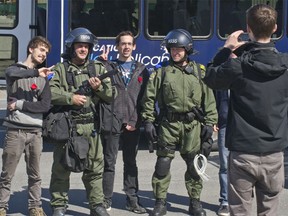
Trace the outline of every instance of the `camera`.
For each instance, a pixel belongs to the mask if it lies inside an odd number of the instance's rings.
[[[245,42],[250,40],[249,35],[249,34],[245,32],[246,33],[241,33],[238,38],[238,41],[241,42]]]

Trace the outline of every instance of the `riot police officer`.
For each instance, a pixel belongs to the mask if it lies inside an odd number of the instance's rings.
[[[188,56],[194,53],[192,37],[189,32],[183,29],[176,29],[169,32],[162,43],[166,48],[171,56],[170,60],[157,66],[154,72],[150,76],[146,91],[143,98],[143,108],[142,115],[145,125],[145,131],[148,138],[151,141],[157,140],[157,160],[152,179],[152,184],[154,195],[156,200],[152,215],[157,216],[165,215],[167,211],[166,202],[166,198],[169,185],[171,179],[170,166],[175,154],[175,150],[179,149],[181,156],[186,163],[187,167],[185,174],[185,183],[190,199],[189,214],[196,216],[205,216],[206,212],[204,211],[200,202],[200,195],[203,187],[202,180],[197,173],[193,164],[194,157],[200,152],[201,141],[211,138],[214,129],[217,122],[217,114],[214,96],[212,90],[202,83],[201,77],[204,77],[205,67],[193,61],[189,60]],[[202,110],[203,116],[203,122],[201,123],[194,110]],[[155,105],[158,102],[160,113],[155,116]],[[154,125],[155,119],[157,119],[158,125],[157,134]]]
[[[112,98],[112,91],[111,84],[109,79],[99,80],[92,71],[98,74],[104,74],[106,70],[101,62],[89,60],[89,56],[94,46],[97,45],[97,38],[88,30],[84,28],[76,28],[68,34],[65,41],[66,51],[62,57],[66,60],[62,63],[58,63],[54,69],[54,76],[50,81],[50,85],[52,96],[52,104],[55,106],[65,106],[66,110],[71,111],[72,120],[76,125],[77,135],[83,136],[87,138],[90,144],[88,154],[88,167],[83,171],[82,180],[86,189],[90,210],[90,216],[109,216],[103,205],[102,175],[104,166],[101,139],[95,129],[93,107],[96,105],[100,98],[105,101],[109,102]],[[52,171],[49,191],[50,189],[51,199],[50,203],[53,209],[53,216],[64,216],[68,205],[68,196],[70,171],[64,168],[61,163],[61,159],[64,153],[64,143],[57,143],[54,149]],[[92,93],[85,95],[79,93],[79,88],[83,82],[88,80]]]

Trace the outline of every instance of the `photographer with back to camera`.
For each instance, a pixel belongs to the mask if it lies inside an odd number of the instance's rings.
[[[204,81],[208,86],[214,89],[230,89],[230,97],[226,133],[226,145],[229,151],[228,168],[228,198],[230,215],[252,215],[253,194],[256,196],[257,208],[257,215],[273,216],[278,215],[279,196],[284,184],[284,157],[283,150],[287,147],[288,139],[287,127],[288,121],[287,117],[288,109],[288,57],[287,53],[280,53],[275,47],[275,43],[271,40],[271,36],[277,29],[277,11],[268,5],[258,4],[249,8],[246,13],[247,31],[251,41],[247,42],[239,41],[239,36],[243,31],[239,30],[231,34],[227,39],[223,48],[215,56],[212,62],[208,64],[207,71]],[[237,54],[238,58],[229,58],[232,52]]]
[[[201,178],[197,172],[194,163],[194,158],[200,153],[201,142],[208,141],[211,137],[214,130],[216,130],[217,116],[216,105],[213,92],[200,80],[204,75],[205,67],[196,63],[188,58],[189,55],[194,53],[193,40],[189,32],[183,29],[176,29],[169,32],[164,39],[163,44],[167,49],[171,56],[170,60],[157,66],[156,69],[150,76],[143,99],[143,107],[142,116],[144,121],[147,137],[152,141],[157,140],[157,160],[154,173],[152,179],[152,184],[154,195],[156,200],[152,215],[157,216],[166,215],[167,211],[166,203],[167,193],[171,179],[170,166],[175,155],[175,151],[179,149],[181,156],[186,163],[187,169],[185,173],[185,183],[190,200],[189,207],[189,214],[196,216],[205,216],[206,212],[202,207],[200,200],[200,195],[203,187]],[[155,104],[157,101],[160,111],[159,116],[155,116]],[[155,128],[153,124],[156,118],[158,119],[158,137]],[[206,156],[210,153],[205,148]]]
[[[100,99],[109,102],[112,98],[112,93],[111,84],[109,79],[105,79],[101,81],[95,76],[103,74],[107,71],[101,62],[93,61],[88,59],[93,47],[98,43],[97,38],[88,30],[84,28],[76,28],[69,33],[65,40],[66,52],[62,57],[66,59],[63,63],[59,63],[54,67],[55,75],[50,81],[50,85],[52,96],[52,104],[55,106],[63,106],[71,115],[73,125],[75,122],[77,135],[85,137],[89,142],[89,148],[87,156],[88,160],[88,164],[86,168],[83,172],[82,179],[86,190],[91,216],[109,216],[103,205],[102,177],[104,164],[102,146],[100,137],[97,131],[97,121],[94,125],[94,107]],[[69,180],[71,172],[63,167],[62,160],[66,143],[58,143],[54,145],[52,172],[49,191],[50,189],[51,199],[50,203],[53,210],[53,216],[64,216],[68,205]],[[84,94],[79,91],[80,87],[85,89]],[[83,82],[87,84],[83,86]],[[88,79],[89,84],[86,82]]]

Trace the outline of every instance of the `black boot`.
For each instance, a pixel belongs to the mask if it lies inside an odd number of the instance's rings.
[[[127,196],[126,201],[127,201],[126,204],[126,209],[129,211],[133,212],[137,214],[142,214],[146,213],[146,209],[140,204],[138,196],[136,199],[129,199]]]
[[[53,215],[51,216],[65,216],[66,208],[64,207],[56,207],[58,208],[54,208],[53,211]]]
[[[206,212],[202,207],[201,202],[197,199],[192,198],[190,201],[189,210],[189,214],[193,216],[206,216]]]
[[[90,216],[110,216],[107,212],[104,206],[102,205],[104,204],[100,204],[96,205],[93,209],[90,210]]]
[[[154,216],[162,216],[166,215],[167,211],[166,200],[164,199],[156,199],[155,205],[151,215]]]

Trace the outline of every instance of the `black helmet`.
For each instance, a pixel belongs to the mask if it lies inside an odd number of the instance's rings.
[[[81,28],[76,28],[69,32],[67,36],[66,35],[65,44],[66,49],[65,51],[62,55],[61,53],[61,57],[65,59],[69,59],[72,58],[75,53],[74,54],[74,50],[72,46],[75,43],[88,43],[89,45],[89,53],[91,53],[93,47],[98,44],[98,41],[95,35],[91,33],[88,29],[80,27]]]
[[[188,55],[192,54],[194,52],[193,47],[193,40],[191,34],[187,31],[183,29],[175,29],[171,31],[165,36],[165,37],[161,45],[166,47],[170,54],[170,48],[175,47],[182,47],[186,50]]]
[[[83,43],[88,43],[91,50],[96,44],[97,46],[98,42],[98,41],[95,35],[91,33],[88,29],[79,27],[81,28],[78,28],[74,29],[70,32],[69,32],[67,36],[66,35],[65,44],[66,48],[70,49],[73,43],[78,43],[76,42]]]

